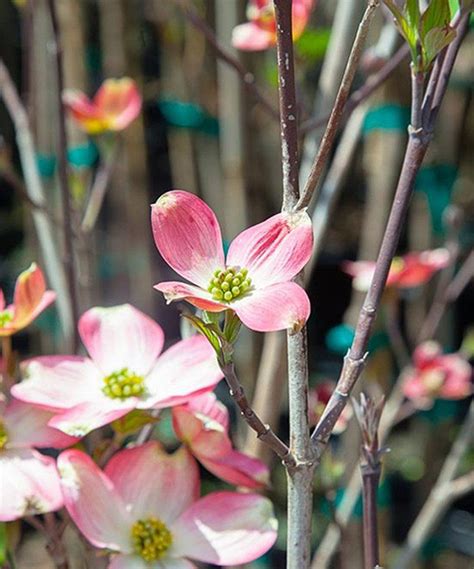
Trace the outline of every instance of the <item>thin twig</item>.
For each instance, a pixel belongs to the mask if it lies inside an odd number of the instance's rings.
[[[52,287],[56,291],[58,310],[62,328],[65,337],[68,341],[74,332],[71,303],[69,298],[67,284],[64,269],[60,262],[60,256],[57,245],[57,240],[50,220],[43,209],[46,205],[46,195],[41,180],[36,161],[36,154],[27,113],[23,105],[10,75],[4,63],[0,59],[0,93],[15,128],[17,142],[26,189],[31,200],[41,208],[32,208],[32,215],[47,275]]]
[[[72,224],[72,209],[67,156],[67,138],[65,112],[62,100],[62,94],[64,87],[64,80],[60,31],[56,11],[55,0],[48,0],[53,33],[53,41],[52,48],[54,52],[58,85],[56,91],[58,118],[58,144],[57,148],[58,160],[58,177],[61,190],[64,231],[64,253],[63,260],[68,281],[68,286],[74,324],[73,345],[74,353],[79,348],[80,340],[76,324],[79,318],[79,307],[77,285],[77,279],[74,256],[74,248]]]
[[[471,252],[446,290],[445,295],[447,303],[451,303],[455,301],[470,282],[474,276],[474,251]]]
[[[290,467],[295,465],[295,460],[289,448],[273,431],[270,426],[263,423],[250,406],[242,386],[236,374],[234,363],[228,363],[221,366],[222,371],[230,390],[230,394],[239,408],[243,417],[252,429],[257,433],[257,437],[271,448],[281,459],[286,466]]]
[[[461,460],[472,441],[474,436],[474,401],[470,407],[469,411],[449,454],[444,463],[437,480],[427,500],[410,530],[405,544],[395,564],[393,569],[407,569],[425,542],[435,528],[454,497],[459,497],[459,492],[451,495],[452,484]],[[470,485],[468,480],[468,484],[462,484],[461,489],[466,490],[472,487],[472,479]]]
[[[107,155],[99,167],[92,186],[81,225],[82,232],[86,234],[90,233],[94,228],[103,205],[104,200],[109,183],[115,167],[117,163],[117,159],[119,151],[119,144],[115,143],[113,149],[107,153]]]
[[[369,76],[364,84],[358,89],[348,98],[344,116],[346,118],[362,103],[370,97],[393,73],[404,60],[408,57],[409,53],[408,45],[404,44],[397,51],[377,72]],[[302,123],[300,130],[300,134],[305,134],[313,130],[323,127],[328,121],[330,117],[330,113],[324,116],[312,118]]]
[[[183,0],[173,0],[181,9],[186,19],[202,33],[219,58],[233,68],[240,77],[245,88],[256,100],[269,115],[278,121],[279,115],[278,111],[261,91],[256,82],[255,76],[245,68],[239,60],[220,43],[212,29],[208,25],[190,5],[187,1]]]
[[[370,26],[371,22],[380,3],[380,0],[370,0],[361,21],[345,70],[339,90],[323,137],[309,176],[295,209],[301,209],[307,207],[320,181],[321,175],[324,169],[341,121],[343,116],[344,110],[363,49]]]

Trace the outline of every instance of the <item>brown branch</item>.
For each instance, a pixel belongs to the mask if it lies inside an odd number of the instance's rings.
[[[344,73],[338,93],[324,134],[320,144],[318,153],[313,164],[310,174],[295,209],[301,209],[307,207],[315,191],[325,167],[343,116],[345,106],[348,99],[350,90],[359,62],[370,26],[371,22],[380,3],[380,0],[370,0],[361,21]]]
[[[269,425],[264,424],[250,406],[242,386],[237,376],[233,362],[221,365],[221,368],[230,391],[230,394],[241,411],[241,414],[248,424],[257,434],[258,439],[267,445],[280,457],[282,461],[287,467],[291,467],[295,465],[295,460],[289,448],[273,431]]]

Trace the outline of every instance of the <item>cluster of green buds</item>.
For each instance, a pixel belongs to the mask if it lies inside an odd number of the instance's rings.
[[[5,311],[0,311],[0,328],[4,327],[13,320],[13,316],[9,310],[3,310]]]
[[[251,280],[248,276],[248,270],[244,268],[231,267],[223,270],[217,269],[214,273],[214,277],[212,278],[208,287],[208,291],[212,294],[212,298],[217,301],[230,302],[236,298],[245,294],[251,286]]]
[[[4,424],[2,420],[0,418],[0,450],[4,448],[5,448],[6,445],[8,441],[8,434]]]
[[[164,523],[155,517],[151,517],[144,520],[139,520],[133,525],[131,533],[135,551],[139,555],[148,563],[156,561],[163,557],[166,552],[172,544],[172,534]]]
[[[113,399],[125,399],[129,397],[142,395],[145,389],[143,377],[139,376],[132,372],[127,368],[124,368],[111,374],[104,379],[105,386],[102,389],[104,394]]]

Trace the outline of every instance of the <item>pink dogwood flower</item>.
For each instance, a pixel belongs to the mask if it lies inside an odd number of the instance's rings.
[[[254,560],[266,552],[275,542],[277,525],[270,500],[255,494],[241,494],[234,492],[215,492],[199,499],[200,484],[197,464],[184,446],[172,455],[168,455],[156,440],[137,447],[123,450],[114,455],[102,472],[85,453],[73,450],[62,452],[58,461],[66,508],[81,532],[95,547],[113,551],[108,569],[196,569],[191,560],[220,565],[238,565]]]
[[[459,354],[443,354],[440,345],[432,340],[417,346],[413,356],[413,366],[405,375],[403,387],[403,393],[408,398],[419,408],[428,408],[432,406],[433,400],[437,398],[446,399],[462,399],[472,394],[472,372],[470,364]]]
[[[0,403],[0,521],[11,521],[27,515],[34,515],[54,511],[62,507],[63,501],[55,460],[33,449],[46,447],[63,448],[72,445],[78,440],[46,425],[52,416],[48,411],[34,408],[18,401],[14,401],[8,405]]]
[[[50,425],[74,436],[83,436],[89,432],[121,417],[134,409],[162,408],[184,403],[192,396],[213,389],[222,377],[214,352],[206,340],[200,336],[193,336],[177,343],[161,354],[164,342],[164,334],[162,328],[150,318],[129,304],[108,308],[91,308],[79,320],[79,332],[90,357],[74,356],[47,356],[30,359],[23,366],[25,379],[12,388],[13,397],[56,412],[56,416],[50,421]]]
[[[63,96],[63,101],[80,127],[89,134],[96,135],[108,131],[120,131],[125,129],[129,124],[135,120],[140,113],[142,105],[142,99],[135,82],[131,78],[126,77],[119,79],[106,79],[91,101],[83,92],[76,90],[66,90]]]
[[[0,337],[9,336],[14,334],[27,326],[38,317],[41,312],[46,308],[55,300],[56,296],[55,292],[46,289],[45,279],[41,270],[34,262],[30,267],[24,271],[18,276],[15,287],[13,303],[7,306],[5,300],[2,290],[0,288]]]
[[[335,382],[327,380],[317,384],[317,385],[309,390],[308,395],[308,402],[309,420],[310,426],[315,426],[318,422],[336,386]],[[352,410],[350,406],[346,405],[336,423],[333,433],[337,435],[345,431],[352,416]]]
[[[386,286],[401,289],[406,289],[419,286],[428,282],[433,274],[449,265],[450,261],[450,255],[448,250],[443,248],[418,252],[412,252],[407,254],[402,257],[395,257],[392,262]],[[375,262],[367,261],[348,262],[343,263],[343,270],[354,278],[353,283],[353,288],[364,292],[368,290],[375,270]]]
[[[192,399],[184,405],[174,407],[172,411],[173,427],[179,439],[186,444],[193,455],[208,470],[221,479],[237,486],[245,486],[251,488],[261,488],[268,484],[269,478],[269,472],[267,466],[259,460],[233,449],[229,434],[229,416],[227,408],[217,400],[214,393],[206,393]]]
[[[276,45],[276,25],[273,0],[250,0],[247,7],[247,17],[249,22],[236,26],[233,31],[232,38],[232,43],[235,48],[248,51],[259,51],[267,49]],[[292,24],[293,40],[297,40],[301,36],[308,22],[314,1],[312,0],[293,0],[292,11]]]
[[[304,266],[310,258],[312,247],[312,231],[310,219],[306,212],[291,213],[280,213],[240,233],[232,242],[225,259],[220,228],[214,212],[199,198],[185,191],[175,190],[163,194],[152,207],[152,227],[156,246],[167,263],[179,274],[193,283],[173,282],[162,282],[155,286],[169,302],[183,299],[201,309],[217,313],[231,308],[247,327],[256,331],[268,331],[286,329],[300,330],[310,315],[310,303],[306,292],[291,280]]]

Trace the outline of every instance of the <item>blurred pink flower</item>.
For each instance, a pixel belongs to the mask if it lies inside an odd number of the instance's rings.
[[[46,308],[55,300],[56,296],[55,292],[46,289],[45,279],[41,270],[34,262],[30,267],[24,271],[18,276],[15,287],[13,303],[7,306],[6,305],[3,293],[0,288],[0,337],[12,335],[29,325]]]
[[[77,439],[70,437],[59,431],[46,425],[53,414],[17,401],[14,401],[7,406],[1,403],[0,417],[0,521],[11,521],[25,516],[54,511],[62,507],[63,501],[55,460],[36,451],[34,447],[42,448],[47,447],[63,448],[75,443]]]
[[[232,43],[235,48],[248,51],[257,51],[264,50],[276,45],[276,27],[273,0],[249,0],[247,8],[247,17],[249,22],[236,26],[233,31],[232,38]],[[292,29],[294,42],[300,37],[307,25],[314,2],[314,0],[293,0],[292,11],[292,18],[293,22]]]
[[[229,417],[227,409],[222,403],[218,401],[213,393],[206,393],[192,399],[184,405],[174,407],[172,413],[174,430],[181,441],[186,444],[194,456],[212,473],[223,480],[238,486],[245,486],[251,488],[261,488],[268,484],[269,478],[269,471],[265,464],[259,460],[233,449],[228,433],[229,427]]]
[[[106,79],[91,101],[83,92],[76,90],[65,90],[63,97],[64,103],[80,127],[90,134],[96,135],[108,131],[122,131],[140,114],[142,103],[141,96],[134,81],[127,77],[119,79]]]
[[[312,233],[311,220],[305,211],[294,214],[280,213],[240,233],[231,243],[225,260],[220,227],[215,214],[201,199],[185,191],[175,190],[162,195],[152,207],[152,227],[156,245],[164,260],[179,274],[195,285],[178,282],[163,282],[154,286],[163,293],[168,302],[183,299],[204,310],[216,312],[232,309],[248,328],[258,331],[289,329],[300,330],[310,315],[310,304],[306,292],[291,280],[304,266],[310,258],[312,247]]]
[[[309,390],[308,394],[309,420],[310,426],[315,426],[319,420],[329,400],[332,393],[336,387],[336,383],[330,380],[326,380],[317,384],[317,385]],[[342,433],[346,428],[353,414],[350,406],[346,405],[344,409],[336,423],[333,433],[337,435]]]
[[[125,415],[133,409],[163,408],[183,403],[193,396],[212,389],[222,377],[213,349],[204,337],[196,335],[179,342],[161,354],[164,341],[164,334],[160,326],[147,316],[130,305],[108,308],[92,308],[83,315],[79,322],[79,332],[91,358],[79,356],[46,356],[31,359],[24,363],[24,380],[12,388],[13,397],[59,413],[50,421],[50,425],[74,436],[83,436],[91,431]]]
[[[86,454],[74,450],[66,451],[59,456],[58,463],[66,508],[82,533],[95,547],[111,550],[113,554],[108,569],[191,569],[196,567],[188,559],[219,565],[238,565],[252,561],[267,552],[275,541],[277,524],[270,500],[255,494],[241,494],[234,492],[215,492],[199,499],[200,484],[197,464],[184,446],[172,455],[168,455],[155,440],[141,446],[123,450],[114,455],[102,472]]]
[[[432,406],[433,400],[437,398],[446,399],[461,399],[469,396],[473,391],[471,382],[472,372],[470,364],[459,354],[443,354],[440,345],[432,340],[417,346],[413,356],[413,366],[405,375],[403,387],[403,392],[407,398],[411,399],[417,407],[428,408]]]
[[[428,282],[434,273],[448,266],[450,259],[450,255],[448,250],[440,247],[439,249],[429,250],[421,252],[412,252],[407,254],[402,257],[395,257],[392,262],[386,286],[404,289],[416,287]],[[353,286],[356,290],[367,291],[370,285],[375,269],[375,262],[367,261],[360,261],[352,262],[348,261],[343,264],[343,270],[348,274],[354,277]]]

